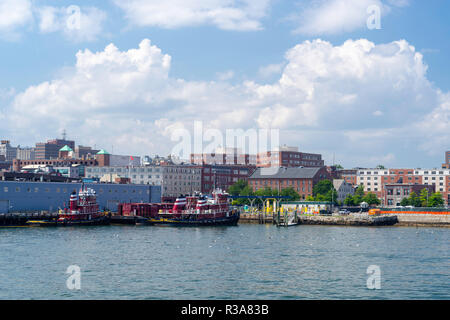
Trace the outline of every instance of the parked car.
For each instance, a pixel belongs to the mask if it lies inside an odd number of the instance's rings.
[[[350,214],[350,211],[346,209],[341,209],[340,211],[339,209],[339,214],[343,215],[347,215]]]

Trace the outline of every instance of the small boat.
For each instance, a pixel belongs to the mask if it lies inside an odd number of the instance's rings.
[[[68,209],[60,210],[58,215],[55,219],[45,220],[34,220],[27,221],[27,225],[32,226],[79,226],[102,225],[107,225],[110,223],[111,215],[109,212],[101,212],[97,203],[96,193],[93,189],[85,187],[83,184],[78,194],[74,191],[70,196],[70,208]]]
[[[230,208],[228,201],[228,194],[217,188],[212,194],[212,199],[200,194],[189,196],[182,196],[178,197],[173,205],[172,209],[162,209],[154,216],[148,218],[147,223],[153,225],[191,226],[233,226],[237,225],[240,217],[239,211]]]

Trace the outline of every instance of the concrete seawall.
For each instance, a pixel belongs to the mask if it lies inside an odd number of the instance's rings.
[[[356,226],[386,226],[395,225],[398,221],[396,216],[379,216],[375,217],[362,215],[360,216],[299,216],[299,224],[314,225],[333,225]]]
[[[379,216],[358,215],[338,216],[300,215],[298,218],[298,224],[315,225],[331,225],[354,226],[377,226],[388,225],[403,226],[426,227],[450,227],[450,215],[438,214],[414,214],[408,213],[406,214],[383,214]],[[275,222],[276,216],[269,214],[264,215],[260,214],[241,214],[240,223],[265,224],[274,224]]]
[[[429,227],[450,227],[450,215],[428,214],[413,214],[407,213],[409,214],[394,214],[397,216],[398,222],[397,226],[408,226]],[[385,216],[392,216],[390,215],[382,215]]]

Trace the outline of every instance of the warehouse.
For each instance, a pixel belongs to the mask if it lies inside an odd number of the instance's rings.
[[[29,181],[25,182],[7,181],[0,181],[0,213],[17,212],[54,211],[64,207],[68,205],[70,194],[74,190],[78,191],[81,187],[81,183],[34,182]],[[103,184],[93,183],[84,185],[95,190],[97,194],[97,200],[101,209],[107,209],[116,212],[118,203],[130,202],[134,203],[145,202],[161,202],[161,186],[118,184]]]

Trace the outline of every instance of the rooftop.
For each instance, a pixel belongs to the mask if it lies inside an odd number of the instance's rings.
[[[252,179],[309,179],[314,178],[321,168],[317,167],[310,167],[306,168],[302,167],[271,167],[269,168],[259,168],[249,177]]]
[[[66,144],[65,146],[58,151],[62,152],[72,152],[73,150],[67,145]]]

